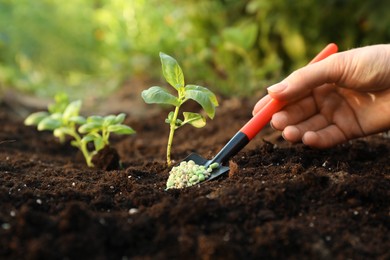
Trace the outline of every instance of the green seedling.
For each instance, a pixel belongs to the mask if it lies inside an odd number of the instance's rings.
[[[67,96],[62,94],[60,94],[55,97],[55,103],[48,106],[48,111],[35,112],[28,116],[24,121],[25,125],[36,125],[38,130],[42,131],[46,130],[53,131],[53,135],[59,139],[62,144],[66,141],[66,136],[72,137],[71,145],[79,149],[82,153],[89,167],[93,167],[92,159],[100,150],[109,145],[109,138],[111,133],[118,134],[124,134],[128,135],[136,132],[129,126],[122,124],[126,115],[122,113],[118,115],[109,115],[104,117],[100,116],[92,116],[85,118],[79,115],[82,103],[80,100],[70,102]],[[93,143],[93,150],[90,151],[88,144]]]
[[[177,96],[173,95],[166,89],[158,86],[154,86],[142,92],[142,97],[147,104],[160,104],[171,105],[175,107],[174,111],[170,112],[165,122],[170,125],[170,129],[167,147],[167,162],[168,166],[171,166],[171,149],[175,130],[187,124],[189,124],[197,128],[200,128],[206,125],[206,118],[202,115],[198,113],[188,112],[183,112],[183,119],[178,119],[180,107],[189,100],[193,100],[201,105],[209,118],[213,119],[215,114],[215,107],[219,105],[216,96],[208,89],[204,87],[196,85],[185,85],[183,72],[177,61],[169,55],[160,52],[159,56],[161,60],[163,75],[166,80],[177,92]]]
[[[203,181],[207,180],[210,176],[213,170],[219,167],[219,163],[214,163],[210,165],[207,169],[204,165],[197,165],[194,161],[190,160],[188,161],[182,161],[179,165],[172,168],[168,179],[166,185],[168,189],[174,188],[178,189],[187,187],[192,186]]]

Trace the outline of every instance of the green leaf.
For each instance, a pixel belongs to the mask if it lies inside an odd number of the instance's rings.
[[[111,125],[115,123],[116,117],[115,115],[107,115],[109,116],[105,116],[103,122],[103,126],[105,127]]]
[[[206,120],[204,117],[197,113],[187,112],[183,112],[184,120],[185,121],[181,124],[186,124],[186,123],[190,124],[195,127],[197,128],[201,128],[205,126],[206,124]]]
[[[65,140],[66,132],[65,133],[64,128],[61,127],[61,128],[54,129],[53,134],[55,137],[59,138],[59,139],[62,144]]]
[[[81,100],[77,100],[72,102],[68,105],[63,113],[63,119],[65,120],[69,120],[69,118],[74,117],[79,115],[79,112],[82,104]]]
[[[183,87],[184,87],[184,76],[182,70],[179,65],[177,61],[172,57],[164,53],[160,52],[159,55],[161,60],[162,66],[163,75],[167,82],[177,90],[178,90]]]
[[[89,133],[93,131],[97,131],[101,130],[102,125],[98,123],[92,122],[91,123],[87,123],[83,125],[80,126],[78,130],[81,134]]]
[[[185,123],[180,119],[176,119],[175,124],[175,129],[177,129],[184,125]]]
[[[31,114],[24,120],[24,124],[29,126],[32,125],[38,125],[40,121],[41,121],[45,118],[49,116],[49,113],[44,111],[40,112],[36,112]]]
[[[156,86],[154,86],[146,90],[142,91],[142,97],[146,103],[151,104],[151,103],[162,104],[169,104],[175,106],[180,106],[180,102],[178,99],[163,88]]]
[[[104,148],[105,144],[103,138],[95,138],[94,141],[95,150],[96,152],[99,151]]]
[[[98,116],[94,115],[95,116],[89,116],[87,119],[87,123],[94,123],[102,125],[104,121],[104,118],[102,116]]]
[[[172,110],[168,115],[166,119],[165,120],[166,123],[169,124],[171,123],[173,119],[174,113]]]
[[[79,148],[80,147],[80,143],[78,141],[74,140],[73,140],[69,143],[73,146]]]
[[[116,124],[118,125],[111,125],[107,127],[108,132],[118,134],[124,134],[128,135],[136,133],[135,132],[132,128],[126,125]]]
[[[125,119],[126,115],[125,113],[121,113],[117,115],[114,122],[116,124],[121,124]]]
[[[185,95],[186,99],[191,99],[195,101],[200,104],[210,118],[213,119],[215,114],[215,107],[219,105],[218,104],[216,97],[211,91],[204,87],[193,85],[187,85],[185,88]]]
[[[53,130],[58,128],[61,127],[62,123],[60,120],[52,118],[53,117],[47,117],[40,121],[37,127],[37,128],[39,131],[48,130]]]
[[[82,125],[86,123],[86,119],[82,116],[74,116],[68,119],[70,120],[68,121],[73,122],[79,125]]]
[[[93,141],[96,139],[96,136],[91,135],[88,135],[84,136],[81,140],[81,142],[86,143]]]
[[[61,113],[54,113],[49,116],[53,119],[55,119],[61,121],[63,116]]]
[[[250,50],[256,42],[256,39],[258,31],[258,26],[256,23],[252,22],[244,22],[239,25],[234,27],[230,27],[223,30],[222,33],[222,38],[223,38],[225,42],[237,48],[241,48],[246,50]]]
[[[189,90],[199,91],[207,95],[212,103],[215,105],[213,106],[218,106],[219,104],[216,97],[214,93],[207,88],[197,85],[188,85],[185,87],[185,91],[191,91]]]
[[[306,54],[306,46],[304,37],[300,34],[300,32],[296,30],[291,30],[290,27],[287,34],[286,32],[284,36],[283,34],[283,39],[282,43],[285,50],[291,59],[296,60],[302,59]]]
[[[54,100],[55,98],[55,103],[48,106],[48,110],[51,114],[56,113],[63,113],[66,108],[70,102],[67,94],[65,93],[59,93],[55,95]]]

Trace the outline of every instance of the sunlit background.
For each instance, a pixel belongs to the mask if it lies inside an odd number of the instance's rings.
[[[228,96],[237,95],[246,96],[276,81],[294,69],[305,64],[329,42],[336,42],[342,50],[370,44],[390,42],[390,11],[386,1],[374,0],[369,1],[325,0],[320,1],[306,0],[297,1],[273,0],[101,0],[0,0],[0,81],[1,93],[12,90],[37,96],[52,97],[59,92],[67,92],[71,97],[100,96],[108,95],[119,88],[129,79],[139,78],[158,83],[163,81],[158,53],[162,51],[176,58],[182,67],[187,81],[203,85],[220,94]]]

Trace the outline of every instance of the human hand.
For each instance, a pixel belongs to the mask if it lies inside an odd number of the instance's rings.
[[[268,88],[268,95],[261,99],[254,107],[253,114],[255,114],[273,98],[288,104],[281,111],[274,114],[270,124],[276,129],[283,131],[284,138],[291,142],[297,142],[301,140],[305,144],[313,147],[324,148],[333,146],[351,139],[369,135],[390,129],[390,45],[374,45],[334,54],[323,60],[304,67],[294,72],[281,82]]]

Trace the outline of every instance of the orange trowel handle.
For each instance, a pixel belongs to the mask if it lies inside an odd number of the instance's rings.
[[[283,108],[285,104],[284,102],[273,99],[271,99],[258,113],[241,128],[240,132],[244,133],[251,141],[256,135],[271,119],[273,114],[277,112]],[[337,53],[338,49],[337,45],[333,43],[329,43],[309,64],[317,62],[324,59],[332,54]]]

